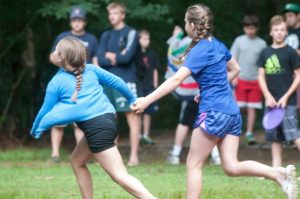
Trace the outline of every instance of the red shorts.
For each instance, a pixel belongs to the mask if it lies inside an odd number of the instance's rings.
[[[259,84],[257,80],[244,80],[238,79],[238,81],[235,92],[237,102],[238,102],[239,107],[257,108],[258,109],[262,108],[262,104],[261,101],[262,97],[262,93],[260,89]]]

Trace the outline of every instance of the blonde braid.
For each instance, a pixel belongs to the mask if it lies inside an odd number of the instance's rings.
[[[197,5],[191,6],[187,9],[187,13],[189,22],[194,24],[196,29],[195,30],[196,37],[194,38],[189,46],[185,52],[181,57],[180,55],[180,59],[182,59],[190,52],[192,48],[196,46],[199,41],[212,35],[212,14],[210,10],[207,6],[200,4]]]
[[[76,86],[75,90],[72,95],[71,100],[74,102],[78,101],[77,100],[78,95],[80,88],[81,90],[82,82],[82,73],[84,69],[84,67],[79,67],[81,68],[76,68],[73,72],[74,76],[75,74],[76,80]]]

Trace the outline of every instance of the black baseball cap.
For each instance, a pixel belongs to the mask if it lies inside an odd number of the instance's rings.
[[[70,20],[77,19],[86,19],[86,10],[80,6],[74,6],[71,11],[70,16]]]

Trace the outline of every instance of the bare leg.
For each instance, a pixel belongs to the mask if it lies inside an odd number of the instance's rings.
[[[78,125],[74,125],[74,133],[76,141],[77,145],[78,144],[80,140],[84,137],[84,132],[78,127],[76,126]]]
[[[171,151],[170,152],[166,160],[167,163],[170,164],[175,165],[179,165],[180,163],[180,155],[183,147],[183,143],[184,143],[189,131],[189,126],[180,124],[178,124],[176,130],[174,144]]]
[[[102,152],[93,154],[99,163],[103,168],[112,178],[112,179],[125,189],[128,192],[138,198],[145,199],[150,199],[155,198],[143,185],[141,182],[134,177],[127,173],[127,171],[123,163],[122,158],[116,146]]]
[[[273,167],[281,167],[282,165],[282,155],[283,147],[282,143],[278,142],[273,142],[272,145],[272,163]]]
[[[300,151],[300,138],[299,138],[295,140],[294,139],[294,143],[299,151]]]
[[[71,161],[72,167],[77,179],[77,182],[79,186],[81,193],[83,199],[92,199],[93,197],[93,190],[92,179],[89,171],[86,164],[87,162],[92,156],[93,155],[88,147],[87,143],[85,138],[82,138],[74,150],[72,154]]]
[[[175,140],[174,144],[177,145],[182,146],[188,134],[189,130],[189,126],[180,124],[178,124],[176,130],[175,136]]]
[[[256,110],[253,108],[247,108],[247,132],[253,132],[255,122],[256,114]]]
[[[128,165],[133,166],[138,164],[139,162],[138,154],[139,142],[139,138],[141,127],[141,117],[131,112],[127,112],[126,115],[127,122],[129,126],[130,134],[130,144],[131,148],[129,160]]]
[[[202,188],[202,169],[207,158],[216,144],[218,140],[218,138],[214,136],[209,135],[203,132],[200,128],[196,128],[193,132],[191,140],[191,144],[189,153],[187,159],[187,199],[198,199],[200,196]]]
[[[173,148],[170,155],[173,156],[180,156],[182,149],[183,144],[188,134],[189,130],[189,126],[180,124],[178,124],[176,128],[175,137]],[[178,160],[178,165],[179,163],[179,158]]]
[[[52,152],[51,156],[54,157],[59,157],[60,155],[60,147],[63,136],[63,132],[64,128],[62,127],[53,127],[51,130],[51,140]]]
[[[144,114],[143,117],[143,130],[144,136],[149,136],[150,132],[151,122],[151,115],[147,114]]]
[[[250,176],[265,177],[271,179],[275,181],[281,185],[286,176],[286,172],[284,168],[280,167],[275,168],[253,161],[249,160],[245,161],[238,161],[237,157],[239,142],[239,137],[231,135],[226,135],[224,139],[220,140],[218,145],[221,156],[223,168],[226,174],[230,176]]]

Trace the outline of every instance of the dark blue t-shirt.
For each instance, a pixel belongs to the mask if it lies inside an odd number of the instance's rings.
[[[65,31],[67,32],[63,32],[57,36],[53,45],[51,49],[51,53],[55,51],[56,46],[60,40],[68,36],[72,36],[78,38],[87,49],[88,53],[87,59],[87,63],[92,63],[92,58],[95,57],[96,57],[98,43],[96,37],[90,33],[89,32],[85,32],[84,34],[79,36],[77,35],[72,34],[72,32],[70,31]]]
[[[136,77],[136,68],[134,60],[134,57],[137,51],[138,43],[138,36],[136,31],[130,27],[126,25],[122,29],[118,30],[110,29],[102,33],[100,37],[100,41],[97,54],[99,65],[103,68],[116,75],[120,77],[127,82],[136,82],[137,78]],[[116,53],[116,65],[112,67],[110,60],[105,57],[106,52]]]
[[[191,49],[187,56],[184,66],[191,70],[193,78],[195,79],[200,86],[201,101],[199,105],[199,113],[210,111],[216,111],[232,115],[239,113],[239,109],[237,105],[233,96],[231,88],[229,82],[227,78],[227,63],[232,57],[229,51],[225,45],[214,37],[211,37],[211,39],[204,39],[200,40],[196,46]]]

